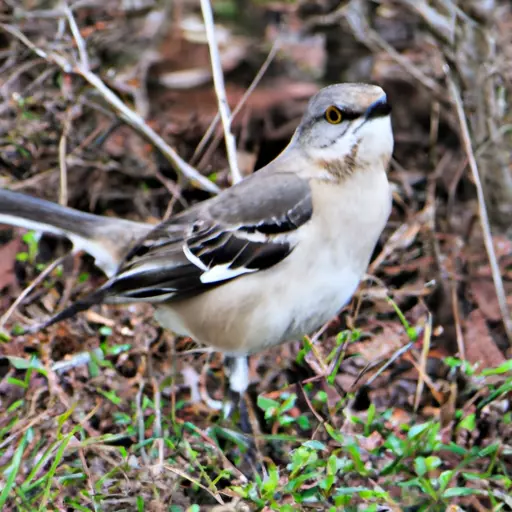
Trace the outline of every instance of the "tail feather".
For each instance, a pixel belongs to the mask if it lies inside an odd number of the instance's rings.
[[[103,302],[107,294],[107,290],[105,288],[101,288],[74,302],[59,312],[49,318],[43,322],[33,325],[27,328],[23,329],[23,334],[32,334],[44,329],[54,324],[70,318],[81,312],[86,310],[95,305]]]
[[[73,245],[75,251],[83,250],[94,257],[97,265],[109,276],[114,274],[122,258],[134,242],[149,232],[153,227],[152,225],[90,214],[20,193],[0,189],[0,223],[17,226],[27,229],[46,232],[69,238]]]

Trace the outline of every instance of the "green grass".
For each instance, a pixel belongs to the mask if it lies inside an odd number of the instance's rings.
[[[374,510],[386,504],[396,511],[414,505],[417,510],[446,510],[449,505],[466,503],[473,495],[492,510],[505,510],[511,506],[512,482],[510,438],[482,438],[481,430],[494,420],[499,431],[512,432],[512,413],[504,408],[512,390],[511,361],[495,369],[479,371],[456,359],[449,359],[446,365],[462,373],[469,384],[468,405],[454,411],[452,424],[442,427],[438,419],[403,411],[401,417],[392,406],[378,410],[373,404],[366,411],[353,411],[354,395],[347,395],[330,404],[325,390],[307,382],[303,387],[309,407],[300,406],[297,394],[285,388],[276,399],[260,394],[257,407],[261,410],[266,433],[256,439],[265,456],[260,462],[264,471],[246,480],[239,469],[247,472],[246,445],[235,433],[236,427],[217,418],[188,410],[184,399],[175,401],[164,392],[170,381],[142,381],[127,387],[122,379],[112,380],[114,366],[108,357],[129,350],[127,345],[106,347],[91,356],[87,374],[81,368],[81,387],[75,398],[55,381],[60,378],[34,357],[22,364],[19,359],[12,359],[18,370],[5,381],[19,396],[8,404],[0,422],[0,510],[9,510],[135,510],[152,510],[151,504],[160,503],[165,511],[194,510],[193,505],[227,502],[237,495],[253,510],[293,511],[319,507],[323,510]],[[343,333],[340,343],[348,337]]]

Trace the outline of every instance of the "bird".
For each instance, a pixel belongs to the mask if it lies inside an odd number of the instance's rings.
[[[0,222],[65,236],[73,242],[74,249],[89,252],[107,276],[105,284],[28,331],[47,327],[98,304],[125,304],[145,301],[154,304],[156,321],[164,328],[225,354],[229,391],[233,397],[240,399],[249,386],[248,356],[266,349],[310,334],[335,317],[350,300],[361,282],[392,209],[392,195],[387,173],[394,145],[390,104],[383,89],[379,85],[360,83],[342,83],[321,88],[309,101],[304,114],[289,143],[273,161],[217,195],[196,204],[156,225],[85,213],[41,199],[4,189],[0,190]]]

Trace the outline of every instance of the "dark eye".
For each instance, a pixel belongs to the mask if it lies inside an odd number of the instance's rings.
[[[337,124],[341,123],[343,119],[342,112],[335,106],[329,106],[326,110],[324,116],[327,122],[331,124]]]

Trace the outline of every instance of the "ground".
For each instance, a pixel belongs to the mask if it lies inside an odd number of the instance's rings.
[[[333,2],[247,2],[214,2],[217,36],[229,103],[234,110],[259,69],[265,72],[233,123],[240,169],[245,176],[271,160],[287,144],[310,96],[320,87],[336,81],[361,80],[382,84],[393,106],[395,151],[389,174],[394,196],[393,212],[371,261],[367,278],[345,310],[318,333],[251,357],[248,402],[257,453],[251,460],[236,417],[224,420],[211,402],[223,398],[222,358],[157,327],[149,305],[99,307],[36,334],[20,334],[20,328],[38,321],[106,279],[86,254],[68,255],[68,242],[0,225],[0,508],[5,511],[58,510],[139,511],[266,510],[512,510],[512,353],[493,276],[476,189],[458,119],[436,47],[412,13],[383,1],[373,20],[378,34],[388,45],[369,48],[357,41]],[[42,2],[27,0],[0,8],[0,186],[60,202],[85,211],[155,222],[209,196],[197,181],[185,179],[152,136],[141,137],[141,125],[149,127],[213,184],[224,189],[232,182],[220,127],[196,150],[218,108],[199,5],[117,1],[73,6],[72,15]],[[505,231],[493,223],[492,238],[508,307],[512,307],[512,244]],[[139,124],[130,125],[108,95],[112,89],[126,107],[140,114]],[[499,21],[510,27],[510,8]]]

